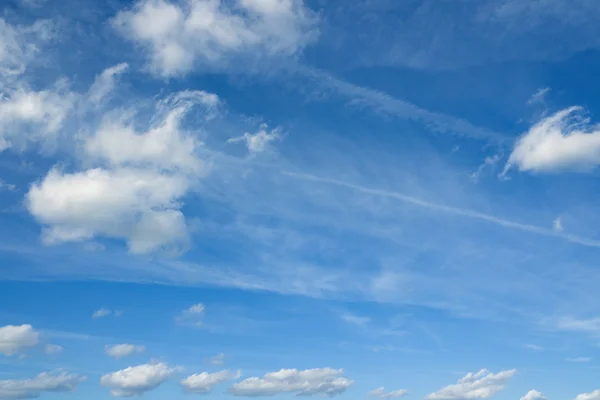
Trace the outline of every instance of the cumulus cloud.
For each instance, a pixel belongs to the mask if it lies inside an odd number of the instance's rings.
[[[469,373],[462,378],[455,384],[450,385],[428,395],[425,399],[432,400],[452,400],[475,399],[486,399],[503,390],[508,382],[516,373],[516,369],[501,371],[497,373],[492,373],[485,368],[475,373]]]
[[[292,369],[282,369],[276,372],[270,372],[265,374],[262,378],[256,377],[251,377],[233,385],[229,390],[230,393],[237,396],[270,396],[282,393],[296,393],[297,395],[308,396],[316,395],[335,396],[343,393],[355,382],[347,378],[342,377],[343,369],[319,368],[315,369],[302,370]]]
[[[248,133],[244,133],[242,136],[228,139],[226,143],[233,143],[244,142],[250,154],[253,155],[264,152],[269,149],[270,144],[272,141],[280,139],[280,133],[278,129],[273,129],[269,133],[267,125],[262,125],[260,130],[256,133],[252,134]]]
[[[130,356],[130,355],[143,353],[146,350],[144,346],[128,344],[119,344],[115,345],[105,345],[105,353],[110,356],[118,359],[123,357]]]
[[[21,326],[9,325],[0,327],[0,354],[11,356],[17,354],[26,349],[36,346],[39,342],[39,333],[33,329],[31,325],[26,324]]]
[[[385,392],[385,391],[384,387],[380,387],[378,388],[373,390],[368,393],[368,395],[372,397],[376,397],[384,399],[398,398],[403,397],[408,393],[408,391],[404,389],[394,390],[396,391]]]
[[[530,391],[520,398],[520,400],[545,400],[545,398],[542,393],[536,390],[530,390]]]
[[[583,393],[576,396],[575,400],[600,400],[600,389],[599,389],[589,393]]]
[[[61,353],[64,349],[62,346],[54,344],[47,344],[45,347],[45,353],[50,355],[55,354]]]
[[[120,12],[113,20],[113,24],[124,37],[138,44],[148,52],[150,70],[156,75],[165,76],[173,76],[185,74],[198,65],[213,67],[221,67],[230,65],[231,61],[243,57],[252,57],[255,61],[262,57],[279,55],[290,56],[299,52],[317,35],[315,14],[303,4],[303,0],[237,0],[230,2],[219,0],[190,0],[186,2],[176,2],[164,0],[138,0],[130,10]]]
[[[158,362],[131,367],[101,376],[101,385],[110,389],[112,395],[116,397],[130,397],[144,393],[155,389],[170,378],[179,368],[170,368],[166,363]]]
[[[0,399],[29,399],[38,398],[44,392],[50,392],[54,393],[65,392],[70,392],[74,391],[79,383],[87,378],[62,371],[46,372],[37,375],[34,379],[16,380],[0,380]]]
[[[569,107],[545,118],[531,127],[528,132],[518,140],[505,167],[505,173],[512,167],[517,167],[520,171],[535,172],[545,172],[565,170],[586,171],[596,167],[600,162],[600,131],[597,126],[591,125],[589,119],[583,116],[581,107]]]
[[[202,303],[198,303],[184,310],[175,318],[178,323],[183,324],[187,324],[191,325],[200,326],[203,324],[202,320],[205,311],[205,307]]]
[[[205,394],[210,393],[215,386],[226,381],[239,378],[241,374],[239,371],[236,373],[232,373],[226,370],[213,373],[204,372],[192,375],[180,381],[180,383],[186,392],[190,393]]]

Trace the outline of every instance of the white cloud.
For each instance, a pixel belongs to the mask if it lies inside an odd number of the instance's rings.
[[[50,392],[54,393],[63,392],[70,392],[74,391],[79,383],[87,378],[61,371],[55,372],[44,372],[32,379],[18,380],[0,380],[0,399],[31,399],[39,397],[44,392]]]
[[[591,126],[588,118],[583,117],[581,107],[572,107],[560,111],[543,119],[530,128],[528,132],[518,140],[505,168],[505,172],[515,165],[520,171],[537,172],[546,172],[564,170],[586,171],[596,167],[600,162],[600,132],[596,126]]]
[[[589,319],[578,319],[571,317],[561,317],[557,322],[556,327],[561,330],[571,331],[576,332],[587,333],[593,335],[600,335],[600,317],[593,318]]]
[[[45,353],[50,355],[55,354],[61,353],[64,349],[62,346],[54,344],[47,344],[45,347]]]
[[[108,316],[112,314],[112,311],[108,309],[102,308],[93,313],[92,318],[98,319],[96,318],[102,318]]]
[[[217,385],[226,381],[237,379],[241,376],[239,371],[235,374],[225,370],[213,373],[204,372],[192,375],[180,381],[181,384],[186,392],[190,393],[207,394]]]
[[[145,364],[127,368],[101,376],[101,385],[110,389],[112,395],[116,397],[130,397],[144,393],[155,389],[171,377],[178,369],[169,367],[165,362]]]
[[[586,363],[591,361],[593,359],[590,357],[569,357],[565,359],[567,362],[582,363]]]
[[[183,311],[175,318],[177,322],[182,324],[199,326],[203,325],[202,319],[205,311],[205,306],[201,303],[199,303],[194,305]]]
[[[483,369],[475,373],[469,373],[454,384],[445,387],[435,392],[428,395],[425,399],[432,400],[452,400],[475,399],[485,399],[489,398],[503,389],[508,382],[516,373],[516,369],[501,371],[497,373],[493,373],[485,369]]]
[[[406,389],[401,389],[393,391],[387,392],[386,393],[384,387],[380,387],[378,388],[373,390],[368,393],[369,396],[374,397],[378,397],[383,399],[387,399],[404,397],[408,392]]]
[[[0,190],[14,191],[16,189],[16,185],[7,183],[0,179]]]
[[[341,315],[342,320],[343,320],[348,323],[356,325],[363,326],[370,322],[370,318],[356,315],[348,312],[346,312]]]
[[[39,341],[39,333],[33,329],[31,325],[26,324],[18,326],[10,325],[0,327],[0,354],[11,356],[16,354],[28,348],[36,346]]]
[[[553,222],[553,230],[556,232],[561,232],[564,230],[561,217],[557,217]]]
[[[270,372],[265,374],[263,378],[255,377],[248,378],[238,383],[235,383],[229,390],[230,393],[237,396],[269,396],[281,393],[293,393],[304,396],[321,395],[332,396],[344,393],[354,382],[351,380],[341,376],[343,373],[343,369],[320,368],[315,369],[302,370],[292,369],[282,369],[276,372]]]
[[[138,354],[142,353],[146,350],[144,346],[128,344],[119,344],[115,345],[105,345],[105,353],[110,356],[118,359],[124,357],[129,356],[134,354]]]
[[[600,389],[599,389],[589,393],[583,393],[576,396],[575,400],[600,400]]]
[[[114,18],[113,24],[126,38],[142,46],[149,54],[150,70],[157,75],[166,76],[182,75],[193,69],[195,65],[219,67],[226,66],[233,60],[242,56],[258,60],[262,57],[277,55],[291,56],[297,53],[316,36],[317,32],[314,26],[316,21],[315,14],[305,7],[302,0],[238,0],[231,2],[219,0],[190,0],[184,3],[179,3],[163,0],[139,0],[131,10],[121,12]]]
[[[24,72],[27,65],[38,53],[40,49],[40,45],[52,36],[52,24],[48,21],[40,20],[29,26],[14,26],[8,23],[2,18],[0,18],[0,78],[6,80],[20,75]]]
[[[223,365],[225,361],[225,355],[224,353],[220,353],[210,358],[210,363],[214,365]]]
[[[545,400],[545,398],[542,393],[536,390],[530,390],[530,391],[520,398],[520,400]]]
[[[546,96],[550,90],[550,89],[551,88],[547,87],[545,88],[541,88],[536,91],[531,97],[528,101],[528,105],[529,104],[543,103],[545,99]]]
[[[267,151],[272,141],[280,139],[280,133],[278,128],[274,129],[269,132],[267,130],[267,125],[262,125],[260,131],[254,134],[246,133],[242,136],[228,139],[227,143],[245,142],[249,153],[253,155]]]
[[[99,76],[97,76],[93,84],[88,91],[88,100],[94,104],[98,104],[104,100],[109,93],[113,91],[115,84],[115,78],[125,72],[129,66],[125,63],[121,63],[103,71]]]
[[[538,345],[532,344],[525,344],[524,347],[531,350],[536,351],[542,351],[543,349],[544,348]]]

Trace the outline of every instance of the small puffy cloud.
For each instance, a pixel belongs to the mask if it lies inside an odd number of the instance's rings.
[[[497,373],[492,373],[485,368],[475,373],[469,373],[454,384],[445,387],[433,393],[429,394],[426,398],[428,400],[452,400],[475,399],[487,399],[504,389],[509,380],[516,374],[516,369],[501,371]]]
[[[512,167],[517,167],[520,171],[535,172],[547,172],[564,170],[587,171],[600,164],[600,131],[597,126],[591,125],[589,119],[583,116],[581,107],[572,107],[560,111],[543,119],[531,127],[528,132],[518,140],[505,167],[504,173]]]
[[[79,383],[87,378],[62,371],[56,372],[44,372],[32,379],[16,380],[0,380],[0,399],[31,399],[38,398],[44,392],[50,392],[54,393],[63,392],[70,392],[74,391]]]
[[[586,363],[591,361],[593,359],[590,357],[569,357],[565,359],[567,362],[580,363]]]
[[[209,359],[209,362],[214,365],[223,365],[225,361],[225,355],[224,353],[220,353],[214,356]]]
[[[88,91],[88,100],[94,104],[98,104],[102,102],[110,92],[114,89],[116,78],[127,70],[129,66],[125,63],[122,63],[108,68],[99,75],[96,78],[93,84]]]
[[[278,129],[271,130],[269,133],[266,125],[262,125],[260,130],[256,133],[252,134],[248,133],[244,133],[244,135],[237,137],[228,139],[226,143],[234,143],[243,142],[246,144],[248,151],[251,155],[255,155],[263,152],[267,150],[269,146],[272,141],[280,139],[280,133]]]
[[[17,354],[26,349],[36,346],[39,342],[39,333],[33,329],[31,325],[26,324],[18,326],[10,325],[0,327],[0,354],[11,356]]]
[[[118,359],[123,357],[130,356],[130,355],[143,353],[146,350],[144,346],[128,344],[119,344],[115,345],[105,345],[105,353],[110,356]]]
[[[232,394],[238,396],[270,396],[282,393],[295,393],[302,396],[323,395],[332,397],[343,393],[355,382],[347,378],[342,377],[343,369],[319,368],[315,369],[302,370],[292,369],[282,369],[276,372],[270,372],[265,374],[262,378],[256,377],[248,378],[238,383],[233,384],[229,391]]]
[[[348,323],[360,326],[364,326],[370,322],[370,318],[356,315],[348,312],[346,312],[341,315],[342,320]]]
[[[530,390],[530,391],[520,398],[520,400],[545,400],[545,398],[542,393],[536,390]]]
[[[600,389],[599,389],[589,393],[583,393],[576,396],[575,400],[600,400]]]
[[[169,367],[166,363],[159,362],[155,363],[144,364],[127,368],[101,376],[101,385],[110,389],[112,395],[116,397],[133,397],[155,389],[170,378],[178,369]]]
[[[232,373],[224,369],[223,371],[212,373],[203,372],[199,374],[192,375],[180,381],[180,383],[186,392],[190,393],[205,394],[210,393],[215,386],[226,381],[240,378],[240,372]]]
[[[45,347],[45,353],[49,355],[57,354],[61,353],[64,349],[62,346],[54,344],[47,344]]]
[[[230,2],[221,0],[190,0],[184,3],[164,0],[138,0],[130,10],[120,12],[113,20],[113,24],[123,36],[145,49],[148,54],[150,70],[156,75],[168,77],[186,74],[196,66],[220,68],[236,65],[235,61],[243,58],[257,60],[265,57],[278,55],[291,56],[298,52],[318,34],[315,28],[316,17],[304,4],[302,0],[235,0]]]
[[[384,387],[379,387],[379,388],[372,390],[367,394],[371,397],[376,397],[384,399],[398,398],[403,397],[409,392],[405,389],[401,389],[388,392],[385,392],[385,391]]]
[[[184,310],[177,316],[175,318],[178,323],[186,325],[192,325],[199,326],[203,325],[202,319],[203,319],[205,308],[204,304],[198,303]]]

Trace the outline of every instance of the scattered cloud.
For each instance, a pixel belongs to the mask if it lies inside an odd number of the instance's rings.
[[[302,396],[322,395],[333,396],[344,393],[355,382],[347,378],[340,376],[345,372],[341,369],[321,368],[302,370],[292,369],[282,369],[276,372],[270,372],[265,374],[262,378],[256,377],[251,377],[233,385],[229,390],[230,393],[237,396],[269,396],[282,393],[295,393]]]
[[[41,48],[45,42],[52,37],[54,28],[52,23],[47,20],[39,20],[31,25],[23,26],[15,26],[10,24],[4,19],[0,17],[0,37],[2,37],[2,41],[0,41],[0,76],[5,82],[24,73],[27,66],[39,53]]]
[[[64,349],[62,346],[54,344],[47,344],[45,347],[45,353],[49,355],[62,353]]]
[[[496,155],[485,157],[483,164],[478,167],[478,169],[469,176],[471,181],[475,182],[479,181],[482,174],[486,168],[493,168],[502,158],[504,154],[496,154]]]
[[[62,371],[55,372],[44,372],[31,379],[19,380],[0,380],[0,399],[32,399],[37,398],[44,392],[60,393],[65,392],[71,392],[75,390],[78,384],[87,378],[78,375],[69,373]]]
[[[224,353],[220,353],[214,356],[209,359],[209,362],[214,365],[223,365],[225,361],[225,355]]]
[[[116,317],[118,317],[122,316],[123,312],[120,310],[112,310],[104,308],[101,308],[93,313],[92,318],[96,319],[101,318],[107,317],[112,315]]]
[[[516,369],[501,371],[497,373],[492,373],[485,368],[475,373],[469,373],[454,384],[445,387],[433,393],[429,394],[426,398],[428,400],[452,400],[475,399],[487,399],[504,389],[509,380],[516,374]]]
[[[116,397],[133,397],[155,389],[170,378],[179,369],[169,367],[166,363],[158,362],[131,367],[101,376],[101,385],[110,389],[112,395]]]
[[[120,12],[113,20],[113,24],[123,36],[144,49],[148,54],[150,72],[159,76],[168,77],[186,74],[196,67],[232,67],[234,60],[247,59],[258,61],[261,57],[276,56],[292,56],[300,51],[318,35],[316,15],[304,5],[303,0],[278,0],[274,1],[252,0],[238,0],[231,2],[216,0],[191,0],[185,3],[181,3],[163,0],[140,0],[129,10]]]
[[[527,103],[531,105],[532,104],[543,103],[547,94],[552,90],[548,87],[545,88],[541,88],[536,91],[531,97],[528,101]]]
[[[561,232],[564,230],[561,217],[557,217],[553,222],[553,230],[557,232]]]
[[[596,126],[590,125],[590,119],[582,115],[582,107],[571,107],[544,118],[529,129],[517,142],[509,158],[504,170],[504,174],[513,166],[524,172],[548,172],[565,170],[588,171],[600,164],[600,132]]]
[[[202,326],[203,322],[202,320],[204,316],[205,306],[201,303],[199,303],[194,305],[183,311],[175,318],[178,323],[186,325]]]
[[[114,90],[115,82],[117,77],[125,72],[129,67],[127,63],[121,63],[103,71],[95,80],[88,92],[88,100],[94,104],[100,104],[106,97],[110,93]]]
[[[241,372],[233,373],[226,370],[213,373],[204,372],[192,375],[180,381],[180,383],[186,392],[190,393],[203,394],[210,393],[215,386],[226,381],[237,379],[241,376]]]
[[[589,393],[583,393],[576,396],[575,400],[600,400],[600,389],[599,389]]]
[[[542,393],[536,390],[530,390],[530,391],[520,398],[520,400],[545,400],[545,398],[542,394]]]
[[[573,317],[567,316],[569,317],[563,317],[558,320],[555,326],[560,330],[570,331],[574,332],[587,333],[593,336],[597,336],[600,335],[600,317],[588,319],[578,319]]]
[[[13,191],[16,189],[16,185],[7,183],[0,179],[0,191],[5,190],[9,191]]]
[[[384,387],[379,387],[379,388],[372,390],[367,394],[371,397],[377,397],[383,399],[387,399],[398,398],[403,397],[409,393],[406,389],[401,389],[388,392],[385,392],[385,391]]]
[[[280,130],[276,128],[268,132],[268,125],[263,124],[258,132],[254,134],[246,133],[242,136],[228,139],[227,143],[245,142],[249,153],[252,155],[258,154],[268,150],[270,143],[281,138]]]
[[[0,327],[0,354],[11,356],[19,353],[29,348],[36,346],[39,342],[39,333],[30,325],[26,324],[21,326],[9,325]]]
[[[368,317],[359,316],[348,312],[344,312],[341,316],[342,320],[343,320],[348,323],[360,326],[364,326],[370,322],[370,318]]]
[[[105,345],[105,353],[110,356],[118,359],[124,357],[145,352],[146,348],[144,346],[128,344],[119,344],[115,345]]]
[[[591,361],[593,359],[590,357],[569,357],[565,359],[567,362],[580,363],[586,363]]]
[[[532,344],[525,344],[524,347],[531,350],[536,351],[542,351],[543,349],[544,348],[538,345]]]

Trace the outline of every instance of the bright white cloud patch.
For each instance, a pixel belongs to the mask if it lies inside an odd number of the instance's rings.
[[[166,76],[182,75],[192,70],[195,65],[226,67],[233,59],[241,57],[252,57],[255,61],[264,56],[281,55],[292,55],[298,52],[316,36],[315,23],[315,15],[304,5],[302,0],[237,0],[233,1],[211,0],[191,0],[184,2],[179,2],[160,0],[141,0],[136,2],[131,10],[120,12],[113,20],[114,26],[127,38],[145,48],[149,54],[151,71],[157,75]]]
[[[520,400],[545,400],[545,398],[542,393],[536,390],[530,390],[530,391],[520,398]]]
[[[39,341],[39,333],[33,329],[31,325],[26,324],[18,326],[10,325],[0,327],[0,354],[11,356],[19,353],[22,351],[37,345]]]
[[[101,385],[110,389],[112,395],[116,397],[130,397],[143,394],[156,388],[170,378],[177,370],[177,368],[171,368],[165,363],[150,363],[126,368],[122,370],[101,376]]]
[[[376,397],[384,399],[388,399],[404,397],[408,392],[407,390],[403,389],[396,390],[388,392],[385,391],[384,387],[380,387],[369,392],[368,395],[372,397]]]
[[[226,370],[213,373],[204,372],[192,375],[180,381],[180,383],[186,392],[190,393],[205,394],[209,393],[217,385],[226,381],[236,379],[240,377],[240,372],[232,373]]]
[[[544,172],[564,170],[572,170],[585,171],[593,168],[600,164],[600,130],[581,114],[582,110],[580,107],[572,107],[556,113],[543,119],[532,127],[527,133],[518,140],[505,168],[505,172],[513,166],[518,167],[519,171],[538,172]]]
[[[16,380],[0,380],[0,399],[29,399],[38,398],[44,392],[50,392],[54,393],[63,392],[70,392],[74,391],[79,383],[87,378],[65,372],[58,371],[47,373],[49,372],[42,373],[32,379]]]
[[[452,400],[475,399],[485,399],[489,398],[503,389],[511,378],[516,374],[516,370],[505,370],[497,373],[493,373],[485,369],[483,369],[475,373],[469,373],[454,384],[445,387],[435,392],[428,395],[425,399],[432,400]]]
[[[203,325],[202,320],[205,310],[205,306],[201,303],[199,303],[194,305],[183,311],[175,318],[177,322],[182,324],[199,326]]]
[[[600,389],[599,389],[589,393],[583,393],[576,396],[575,400],[600,400]]]
[[[262,125],[260,131],[254,134],[246,133],[242,136],[233,138],[227,140],[227,143],[233,143],[244,142],[246,145],[249,153],[252,155],[266,151],[269,147],[272,141],[280,139],[280,133],[278,129],[271,130],[269,133],[266,125]]]
[[[54,344],[47,344],[45,347],[45,352],[50,355],[57,354],[61,353],[64,349],[62,346]]]
[[[130,356],[130,355],[143,353],[146,350],[144,346],[128,344],[119,344],[115,345],[105,345],[105,353],[110,356],[118,359],[123,357]]]
[[[317,369],[302,370],[292,369],[282,369],[276,372],[270,372],[266,374],[261,378],[257,377],[251,377],[233,385],[229,390],[230,393],[237,396],[269,396],[281,393],[293,393],[304,396],[321,395],[332,396],[344,393],[354,382],[348,378],[342,377],[343,369],[319,368]]]

